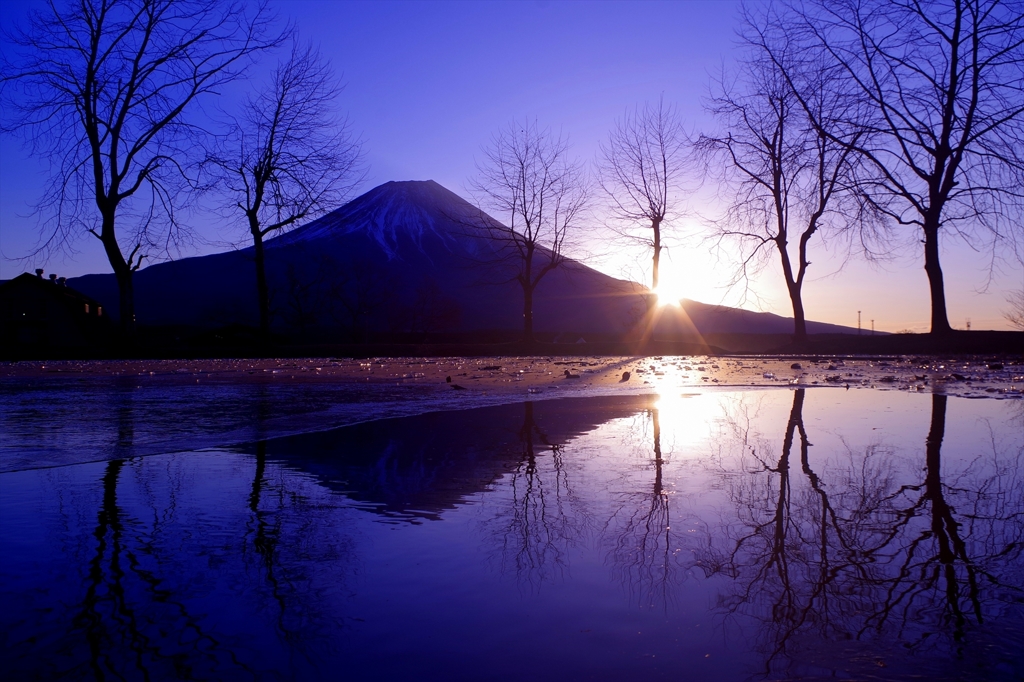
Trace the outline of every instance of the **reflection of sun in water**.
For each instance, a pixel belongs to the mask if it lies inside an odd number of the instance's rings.
[[[673,389],[666,386],[659,389],[659,397],[653,406],[658,410],[663,446],[668,451],[668,444],[674,443],[676,447],[685,444],[691,444],[707,439],[713,423],[721,416],[720,402],[717,396],[706,394],[681,393],[679,388]]]

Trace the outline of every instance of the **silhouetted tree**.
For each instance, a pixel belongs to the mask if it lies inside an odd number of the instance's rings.
[[[234,122],[230,142],[212,160],[229,201],[244,214],[253,243],[261,330],[265,338],[270,331],[270,299],[265,266],[264,238],[269,234],[282,232],[337,206],[364,177],[360,167],[361,145],[352,135],[348,122],[333,110],[341,90],[330,69],[313,46],[293,43],[289,57],[278,65],[266,86],[245,102],[243,113]]]
[[[122,330],[132,337],[135,326],[133,275],[151,249],[171,249],[190,237],[175,215],[193,185],[186,172],[205,130],[187,116],[196,100],[239,77],[256,54],[280,41],[272,31],[265,3],[209,2],[198,0],[70,0],[63,6],[51,1],[46,10],[31,13],[28,27],[14,35],[15,52],[3,63],[4,106],[9,126],[25,134],[36,152],[53,160],[49,184],[36,209],[52,218],[40,250],[66,247],[82,229],[100,240],[118,282]]]
[[[1011,307],[1004,313],[1004,317],[1011,326],[1019,330],[1024,331],[1024,290],[1012,292],[1005,298]]]
[[[876,207],[901,226],[914,227],[922,240],[931,300],[931,333],[944,334],[953,331],[948,321],[939,240],[944,229],[960,236],[972,247],[983,240],[991,245],[994,257],[1015,249],[1021,230],[1021,185],[1024,172],[1024,103],[1019,77],[1024,64],[1024,3],[1014,0],[945,0],[925,3],[914,0],[814,0],[779,18],[787,31],[842,72],[844,89],[861,102],[858,114],[870,117],[862,124],[867,135],[851,138],[835,135],[827,120],[821,120],[813,105],[804,107],[822,135],[855,151],[876,173],[868,195]],[[775,50],[768,50],[768,58],[775,59]]]
[[[676,110],[659,99],[657,104],[646,103],[617,120],[606,145],[601,145],[598,164],[600,185],[611,201],[611,210],[616,232],[650,249],[652,261],[652,290],[657,290],[659,283],[660,257],[664,246],[663,233],[672,211],[676,208],[676,198],[685,168],[685,153],[686,135]]]
[[[738,85],[722,79],[714,86],[706,107],[720,122],[723,130],[715,135],[702,135],[697,144],[730,194],[731,206],[716,228],[718,243],[727,240],[738,242],[742,250],[737,282],[764,268],[777,254],[793,309],[795,340],[806,339],[806,319],[802,293],[809,262],[809,246],[814,236],[834,237],[855,228],[870,237],[873,224],[870,213],[860,210],[856,188],[856,156],[851,149],[866,133],[855,124],[857,102],[838,89],[835,70],[820,62],[803,57],[784,32],[771,26],[772,14],[767,19],[745,12],[744,40],[749,52],[741,62]],[[805,107],[811,110],[819,128],[829,130],[829,135],[820,133],[808,118]]]
[[[325,593],[308,570],[309,564],[293,560],[295,548],[290,542],[295,539],[316,537],[317,541],[300,553],[307,559],[313,554],[318,562],[328,562],[339,571],[332,573],[333,588],[345,580],[344,569],[351,548],[334,518],[320,501],[310,499],[307,491],[267,467],[268,462],[266,441],[258,441],[254,448],[255,470],[248,500],[250,518],[244,529],[242,555],[253,559],[245,562],[257,568],[259,579],[247,584],[247,594],[265,596],[265,611],[274,618],[274,631],[291,657],[316,665],[315,647],[326,634],[342,626],[342,616],[323,608]],[[325,526],[333,531],[329,537],[319,535]],[[248,566],[242,569],[248,574]]]
[[[537,121],[513,122],[494,136],[485,151],[485,161],[478,165],[479,177],[472,185],[485,207],[508,223],[491,227],[492,236],[502,245],[501,259],[513,270],[512,279],[520,284],[523,292],[523,336],[526,343],[534,340],[533,299],[536,288],[544,276],[565,263],[567,240],[579,226],[588,196],[588,183],[582,164],[569,156],[569,145],[566,137],[538,127]]]

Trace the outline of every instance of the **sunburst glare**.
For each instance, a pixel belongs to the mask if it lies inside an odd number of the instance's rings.
[[[667,305],[676,306],[680,306],[684,295],[682,289],[676,286],[666,283],[658,286],[654,291],[657,297],[658,305],[663,306]]]
[[[666,305],[679,306],[684,298],[687,298],[688,288],[685,278],[677,271],[670,269],[663,269],[660,274],[658,286],[654,290],[658,300],[658,304],[662,306]]]

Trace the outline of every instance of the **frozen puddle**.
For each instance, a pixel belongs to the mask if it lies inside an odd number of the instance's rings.
[[[583,397],[430,412],[220,448],[121,458],[0,473],[0,625],[4,634],[0,663],[12,678],[118,678],[436,680],[740,680],[744,679],[1015,680],[1024,675],[1024,401],[973,400],[922,393],[801,389]],[[192,397],[194,420],[217,419],[217,408],[252,416],[253,428],[305,411],[296,394],[272,394],[265,399],[266,422],[247,395]],[[100,405],[129,413],[133,443],[145,432],[159,444],[159,400],[108,404],[99,392],[80,411],[62,406],[62,419],[96,414]],[[75,460],[62,429],[50,430],[51,447]],[[346,394],[326,393],[315,399],[347,406]]]

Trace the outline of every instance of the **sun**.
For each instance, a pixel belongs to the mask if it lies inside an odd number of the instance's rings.
[[[682,300],[685,296],[682,288],[677,283],[670,281],[660,283],[654,290],[659,306],[680,306]]]

